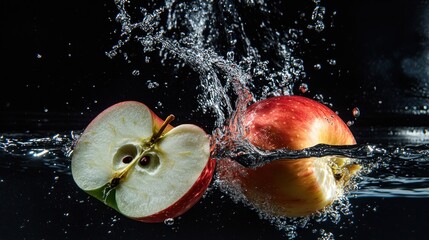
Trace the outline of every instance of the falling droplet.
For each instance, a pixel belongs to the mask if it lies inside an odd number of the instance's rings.
[[[320,70],[322,68],[321,64],[315,64],[314,67],[315,70]]]
[[[133,76],[139,76],[140,75],[140,71],[138,70],[133,70],[132,73]]]
[[[299,89],[302,93],[306,93],[308,90],[308,85],[306,83],[302,83],[299,88]]]
[[[352,113],[355,118],[356,118],[360,116],[360,112],[359,108],[355,107],[354,109],[353,107]]]
[[[154,89],[158,87],[159,87],[159,83],[155,82],[154,82],[151,80],[147,80],[146,84],[148,89]]]
[[[172,226],[174,223],[174,219],[172,218],[168,218],[164,220],[164,224],[169,225],[167,226]]]
[[[326,61],[329,63],[327,64],[333,65],[331,66],[336,65],[336,60],[334,59],[330,59]]]

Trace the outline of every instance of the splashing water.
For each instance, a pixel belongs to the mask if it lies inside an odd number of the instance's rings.
[[[348,197],[361,198],[373,197],[378,198],[429,198],[429,177],[426,171],[429,167],[429,145],[415,145],[405,146],[401,144],[380,145],[370,144],[359,144],[361,145],[339,147],[326,145],[320,145],[300,151],[280,150],[269,152],[264,152],[264,161],[268,162],[274,159],[281,158],[299,159],[312,156],[316,157],[337,155],[356,158],[365,168],[362,173],[348,189],[348,194],[340,196],[333,204],[323,211],[306,217],[296,218],[284,218],[274,217],[259,211],[260,218],[267,220],[291,238],[297,237],[299,228],[308,228],[315,229],[314,222],[321,223],[328,221],[338,224],[343,218],[352,214]],[[37,137],[33,134],[3,134],[0,138],[0,167],[8,169],[19,169],[24,172],[29,169],[50,169],[55,173],[70,174],[70,157],[73,147],[79,136],[80,132],[73,132],[69,133],[55,134],[50,137],[41,136]],[[230,156],[240,162],[250,167],[263,163],[253,162],[253,158],[260,156],[248,152],[248,155],[238,156]],[[313,230],[322,237],[331,234],[323,229]],[[228,192],[229,189],[223,188],[224,192],[234,197],[238,197],[235,193]],[[215,186],[220,187],[221,182],[216,182]],[[234,201],[240,201],[243,199],[237,198]],[[54,179],[58,181],[58,176]]]
[[[199,75],[199,94],[197,99],[200,110],[205,114],[213,114],[215,119],[212,142],[216,147],[213,152],[214,156],[231,158],[248,167],[255,167],[280,158],[296,159],[310,157],[335,156],[344,156],[352,158],[364,166],[362,173],[348,189],[348,194],[357,197],[390,197],[429,198],[429,175],[423,170],[429,167],[429,145],[414,146],[365,144],[339,147],[320,145],[300,151],[281,150],[273,151],[261,151],[242,140],[240,125],[241,116],[249,104],[272,96],[289,95],[293,94],[293,88],[305,77],[304,62],[299,56],[299,45],[305,39],[302,29],[272,24],[281,13],[266,1],[260,0],[256,1],[250,0],[236,2],[227,0],[219,1],[198,1],[180,2],[175,0],[157,1],[148,1],[144,4],[126,0],[115,0],[118,12],[115,20],[120,24],[119,40],[106,55],[111,58],[121,55],[128,57],[126,45],[135,42],[140,44],[144,54],[158,52],[162,62],[166,68],[170,62],[177,69],[186,65]],[[11,168],[17,164],[27,167],[48,167],[59,173],[69,173],[69,157],[80,132],[54,134],[50,137],[27,134],[3,134],[0,138],[0,156],[7,156],[8,160],[0,162],[2,168]],[[326,210],[305,218],[276,218],[260,212],[261,218],[266,219],[285,232],[290,237],[296,237],[297,229],[311,226],[312,221],[321,222],[329,220],[337,224],[343,215],[350,215],[350,204],[346,195],[342,195]],[[307,28],[318,33],[323,32],[326,27],[326,10],[318,0],[313,0],[314,6]],[[244,9],[252,14],[260,14],[266,19],[255,25],[243,20],[247,17],[239,14]],[[320,237],[326,239],[333,238],[332,234],[321,229]],[[148,88],[157,90],[158,82],[147,82]],[[223,188],[222,183],[218,181],[214,185],[227,193],[230,189]],[[307,84],[301,84],[300,90],[303,94],[309,90]],[[328,59],[328,65],[336,65],[335,59]],[[136,69],[133,75],[141,75]],[[321,69],[320,63],[315,68]],[[357,117],[359,112],[353,113]]]

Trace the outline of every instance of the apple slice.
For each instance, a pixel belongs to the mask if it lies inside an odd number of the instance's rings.
[[[186,124],[174,128],[169,124],[174,118],[171,114],[164,122],[152,112],[148,107],[141,103],[132,101],[127,101],[112,106],[101,113],[89,124],[79,139],[73,153],[71,167],[73,177],[77,185],[85,191],[126,216],[143,222],[161,222],[168,218],[173,218],[182,214],[192,207],[201,197],[210,183],[215,167],[215,161],[210,158],[210,147],[208,135],[200,128],[194,125]]]

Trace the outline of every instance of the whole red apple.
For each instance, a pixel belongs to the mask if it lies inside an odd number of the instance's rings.
[[[238,185],[246,199],[254,206],[272,215],[296,217],[308,215],[322,209],[333,201],[345,182],[359,169],[358,165],[351,164],[349,159],[338,157],[322,157],[320,158],[290,159],[278,159],[257,168],[246,168],[231,160],[220,160],[218,169],[220,179]],[[286,148],[292,150],[300,150],[320,144],[341,145],[351,145],[356,143],[352,133],[344,122],[340,119],[338,115],[324,105],[314,100],[298,96],[279,96],[260,101],[248,107],[242,119],[242,126],[244,130],[244,137],[255,146],[267,150],[272,150]]]

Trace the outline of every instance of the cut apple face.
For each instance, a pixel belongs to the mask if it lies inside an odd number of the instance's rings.
[[[161,222],[168,218],[175,217],[184,213],[198,201],[209,185],[214,171],[214,160],[210,159],[210,148],[208,135],[200,128],[194,125],[184,124],[174,128],[169,123],[174,119],[171,115],[164,121],[157,117],[151,110],[141,103],[129,101],[117,104],[104,111],[91,122],[78,141],[73,153],[71,168],[73,177],[78,186],[82,189],[128,217],[142,221],[151,222]]]

